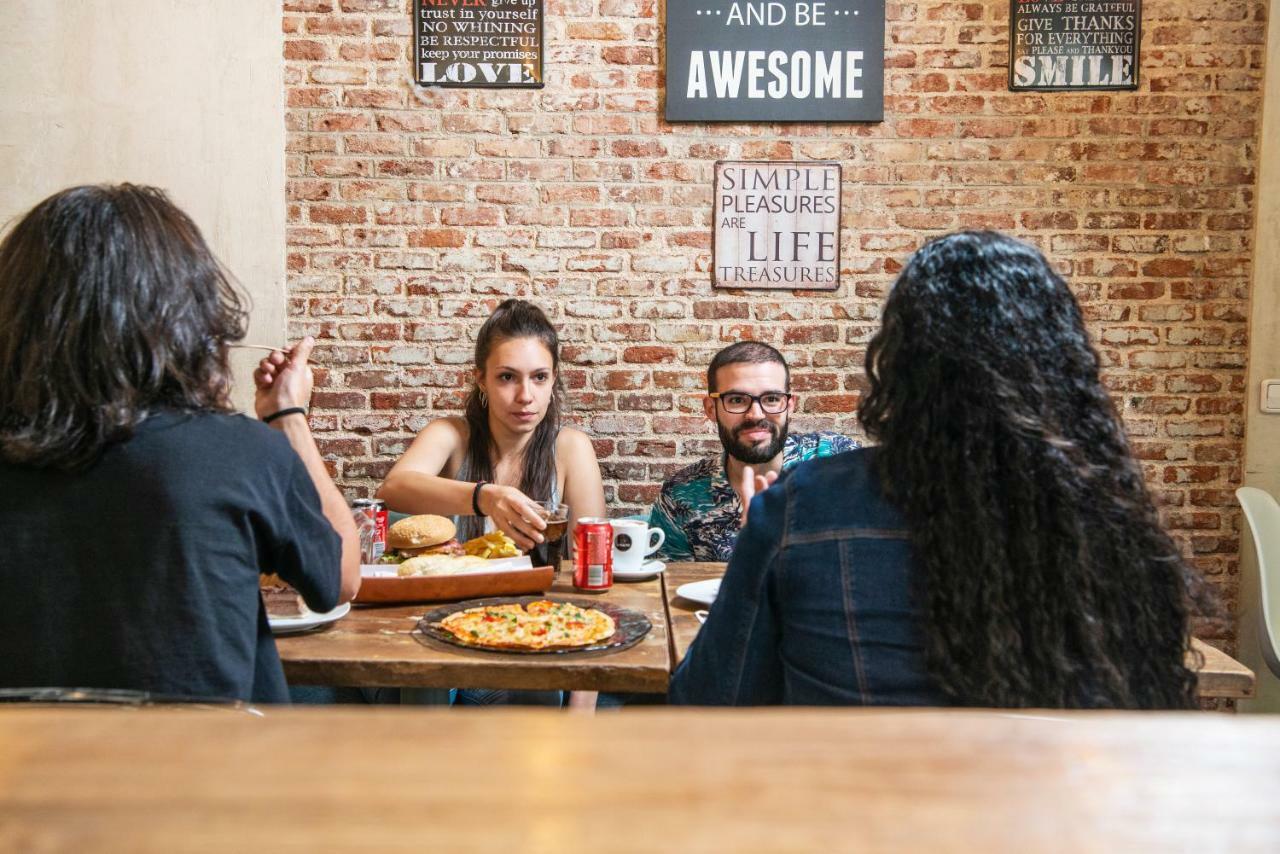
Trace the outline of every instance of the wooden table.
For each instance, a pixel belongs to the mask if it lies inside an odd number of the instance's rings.
[[[1193,668],[1197,669],[1199,695],[1205,698],[1253,698],[1255,690],[1255,675],[1253,671],[1225,653],[1198,638],[1192,638],[1192,649],[1203,657],[1203,664],[1192,661]]]
[[[720,562],[670,563],[663,576],[664,590],[668,605],[670,633],[672,640],[672,654],[673,670],[681,662],[701,627],[701,623],[694,615],[696,610],[706,610],[710,606],[684,599],[676,595],[676,589],[685,584],[723,577],[727,564]]]
[[[413,631],[423,614],[441,603],[400,606],[356,606],[348,616],[318,632],[277,638],[277,645],[288,680],[294,684],[444,688],[496,688],[542,690],[593,690],[619,692],[666,692],[671,667],[665,605],[660,579],[617,585],[604,594],[586,594],[573,590],[564,571],[550,593],[606,602],[645,613],[654,627],[638,645],[622,651],[540,655],[501,654],[463,649],[425,638]]]
[[[598,599],[642,612],[653,622],[653,630],[636,646],[622,652],[535,656],[470,651],[423,638],[412,631],[423,614],[437,604],[354,608],[347,617],[319,632],[276,639],[288,681],[297,684],[439,688],[474,687],[546,690],[589,690],[654,693],[665,692],[671,671],[683,658],[701,626],[693,612],[705,606],[679,598],[674,591],[684,583],[720,577],[726,568],[724,563],[672,563],[661,578],[637,583],[618,583]],[[1200,696],[1210,698],[1240,698],[1253,696],[1254,675],[1248,668],[1197,638],[1192,644],[1205,658],[1199,673]],[[573,590],[564,571],[551,593],[593,598]]]
[[[673,668],[681,662],[702,625],[693,614],[698,609],[706,609],[706,605],[688,601],[676,595],[677,588],[686,583],[721,577],[727,565],[723,563],[677,563],[669,565],[663,577],[668,605]],[[1247,667],[1216,648],[1197,638],[1192,638],[1193,655],[1189,656],[1189,665],[1198,670],[1198,688],[1200,696],[1206,698],[1248,698],[1254,696],[1255,674]],[[1203,658],[1202,665],[1195,657],[1197,651]]]
[[[11,851],[483,851],[577,852],[700,851],[1274,851],[1280,833],[1280,719],[1189,714],[1048,713],[1019,715],[955,710],[634,710],[591,717],[543,710],[495,710],[467,716],[426,709],[268,710],[264,719],[230,712],[0,708],[0,850]]]

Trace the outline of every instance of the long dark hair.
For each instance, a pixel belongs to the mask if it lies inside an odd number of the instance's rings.
[[[124,185],[71,187],[44,200],[19,221],[0,244],[0,456],[8,462],[73,470],[91,464],[108,444],[129,438],[138,424],[156,409],[226,410],[229,381],[225,344],[243,338],[246,316],[241,300],[192,221],[157,188]]]
[[[564,405],[564,392],[559,370],[560,360],[558,334],[541,309],[525,300],[507,299],[499,305],[481,327],[475,345],[475,369],[485,372],[491,351],[503,341],[530,337],[543,344],[551,355],[554,380],[547,412],[523,452],[520,490],[534,500],[549,500],[555,483],[556,472],[554,451]],[[473,386],[465,405],[465,416],[469,428],[466,477],[473,480],[492,480],[494,471],[493,458],[496,449],[489,423],[489,413],[481,398],[478,386]],[[472,536],[479,535],[482,519],[463,518],[463,533]]]
[[[871,388],[858,413],[868,435],[880,442],[876,463],[888,497],[905,514],[922,582],[928,669],[946,693],[959,704],[999,707],[1189,708],[1194,705],[1195,675],[1185,666],[1192,594],[1204,596],[1176,546],[1162,528],[1109,396],[1099,380],[1099,365],[1073,295],[1041,254],[1033,247],[993,232],[965,232],[933,240],[916,253],[896,281],[865,362]]]

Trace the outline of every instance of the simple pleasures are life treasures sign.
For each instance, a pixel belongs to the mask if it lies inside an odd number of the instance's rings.
[[[817,290],[835,290],[839,279],[841,172],[838,162],[719,161],[715,170],[713,284],[718,287]]]
[[[746,2],[742,0],[668,0],[666,7],[666,120],[671,121],[883,121],[883,101],[885,0],[826,0],[822,2]]]

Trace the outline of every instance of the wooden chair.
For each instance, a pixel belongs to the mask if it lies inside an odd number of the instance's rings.
[[[1243,508],[1255,547],[1260,579],[1260,622],[1258,633],[1264,659],[1272,672],[1280,679],[1280,504],[1266,491],[1251,487],[1242,487],[1235,492]]]

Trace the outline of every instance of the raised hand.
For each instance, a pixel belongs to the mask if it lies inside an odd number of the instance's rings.
[[[314,379],[308,360],[315,343],[314,339],[308,336],[297,343],[285,353],[276,351],[261,360],[253,375],[256,389],[254,405],[257,416],[261,418],[286,408],[307,406],[310,400]]]
[[[769,471],[762,475],[756,475],[752,466],[744,466],[739,481],[735,486],[740,496],[742,509],[740,520],[740,526],[745,526],[748,518],[749,506],[753,497],[758,493],[766,490],[776,482],[778,476],[777,472]]]

